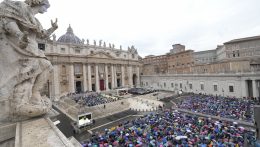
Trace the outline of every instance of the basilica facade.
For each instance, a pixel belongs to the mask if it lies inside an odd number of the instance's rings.
[[[92,41],[80,39],[73,33],[73,29],[69,26],[66,33],[57,39],[54,35],[52,40],[44,41],[39,41],[38,47],[45,52],[46,57],[50,60],[53,66],[53,71],[43,91],[50,97],[59,97],[65,94],[69,93],[90,91],[94,91],[98,92],[103,91],[110,91],[108,90],[124,87],[133,87],[140,86],[140,66],[138,53],[134,46],[128,47],[127,51],[121,48],[116,48],[114,44],[103,42],[102,40],[96,41],[97,40]]]

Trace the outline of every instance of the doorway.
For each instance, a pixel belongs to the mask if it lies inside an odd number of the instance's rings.
[[[76,93],[81,93],[82,91],[82,82],[80,81],[76,81]]]
[[[102,78],[100,81],[100,89],[101,91],[105,90],[104,81]]]
[[[248,97],[253,97],[253,89],[252,80],[246,80],[248,93]]]
[[[133,80],[132,78],[133,82],[133,84],[136,88],[137,84],[136,86],[137,82],[137,75],[135,74],[133,74]]]
[[[92,91],[96,91],[96,89],[95,84],[92,84]]]
[[[117,79],[117,87],[120,87],[121,85],[121,80],[119,79]]]

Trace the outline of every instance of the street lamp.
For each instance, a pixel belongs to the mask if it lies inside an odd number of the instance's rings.
[[[222,87],[223,96],[224,98],[224,89]]]

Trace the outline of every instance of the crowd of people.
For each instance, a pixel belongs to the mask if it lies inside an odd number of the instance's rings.
[[[118,100],[118,99],[119,98],[108,95],[98,93],[94,92],[87,92],[85,93],[75,94],[71,94],[68,96],[72,97],[72,98],[75,102],[80,104],[82,105],[89,106],[89,107],[98,105],[103,104],[109,103]]]
[[[81,143],[83,147],[108,147],[113,146],[117,147],[121,146],[134,147],[148,146],[169,147],[177,146],[180,147],[196,146],[201,147],[236,147],[249,146],[254,144],[255,140],[255,131],[247,130],[243,127],[237,125],[237,123],[217,121],[206,118],[188,115],[174,111],[170,110],[166,110],[158,113],[151,113],[147,115],[130,121],[126,121],[122,123],[115,127],[109,128],[111,129],[106,129],[102,132],[97,132],[93,134],[91,138]]]
[[[153,89],[139,88],[132,88],[128,90],[128,93],[139,95],[142,95],[151,93],[157,91]]]
[[[253,122],[253,107],[254,101],[250,100],[226,97],[211,96],[199,95],[193,95],[195,96],[190,96],[186,98],[178,103],[177,102],[177,107],[183,109],[189,110],[195,112],[202,113],[210,115],[218,116],[226,118],[241,120],[243,120],[249,122]]]

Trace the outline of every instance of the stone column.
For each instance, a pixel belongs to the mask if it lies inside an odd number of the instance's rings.
[[[128,69],[128,82],[130,87],[132,88],[133,86],[133,77],[132,66],[129,66]]]
[[[74,75],[74,68],[73,64],[70,64],[69,67],[69,73],[70,71],[69,78],[69,92],[73,92],[71,93],[75,92],[75,88]]]
[[[252,80],[252,84],[253,92],[253,97],[257,97],[258,96],[257,93],[258,88],[257,90],[256,80]]]
[[[115,87],[115,86],[114,80],[115,82],[114,78],[115,80],[114,73],[114,67],[115,66],[111,65],[111,89],[114,89]]]
[[[109,82],[108,75],[108,71],[107,64],[105,64],[105,83],[106,91],[110,90],[109,89],[108,82]]]
[[[92,83],[91,70],[91,66],[92,65],[88,64],[88,73],[87,71],[88,79],[88,90],[91,91],[92,91]]]
[[[126,86],[125,85],[125,70],[124,65],[121,65],[121,76],[122,80],[121,78],[122,83],[122,87]]]
[[[140,87],[140,70],[139,66],[136,66],[136,74],[137,78],[136,85],[138,87]]]
[[[83,64],[83,88],[84,92],[87,91],[87,71],[86,66],[87,65]]]
[[[57,101],[59,100],[60,90],[60,84],[59,80],[60,82],[59,77],[59,69],[58,65],[53,65],[53,81],[52,79],[53,83],[53,94],[55,102],[57,99]]]
[[[117,66],[118,65],[114,66],[114,76],[115,78],[114,77],[115,88],[119,87],[117,85]]]
[[[247,81],[246,81],[242,79],[241,82],[241,97],[248,97],[248,92]]]
[[[96,88],[96,92],[99,92],[100,90],[100,85],[99,87],[100,83],[99,85],[99,79],[98,68],[98,64],[96,64],[95,67],[95,74],[96,84],[95,82]]]

